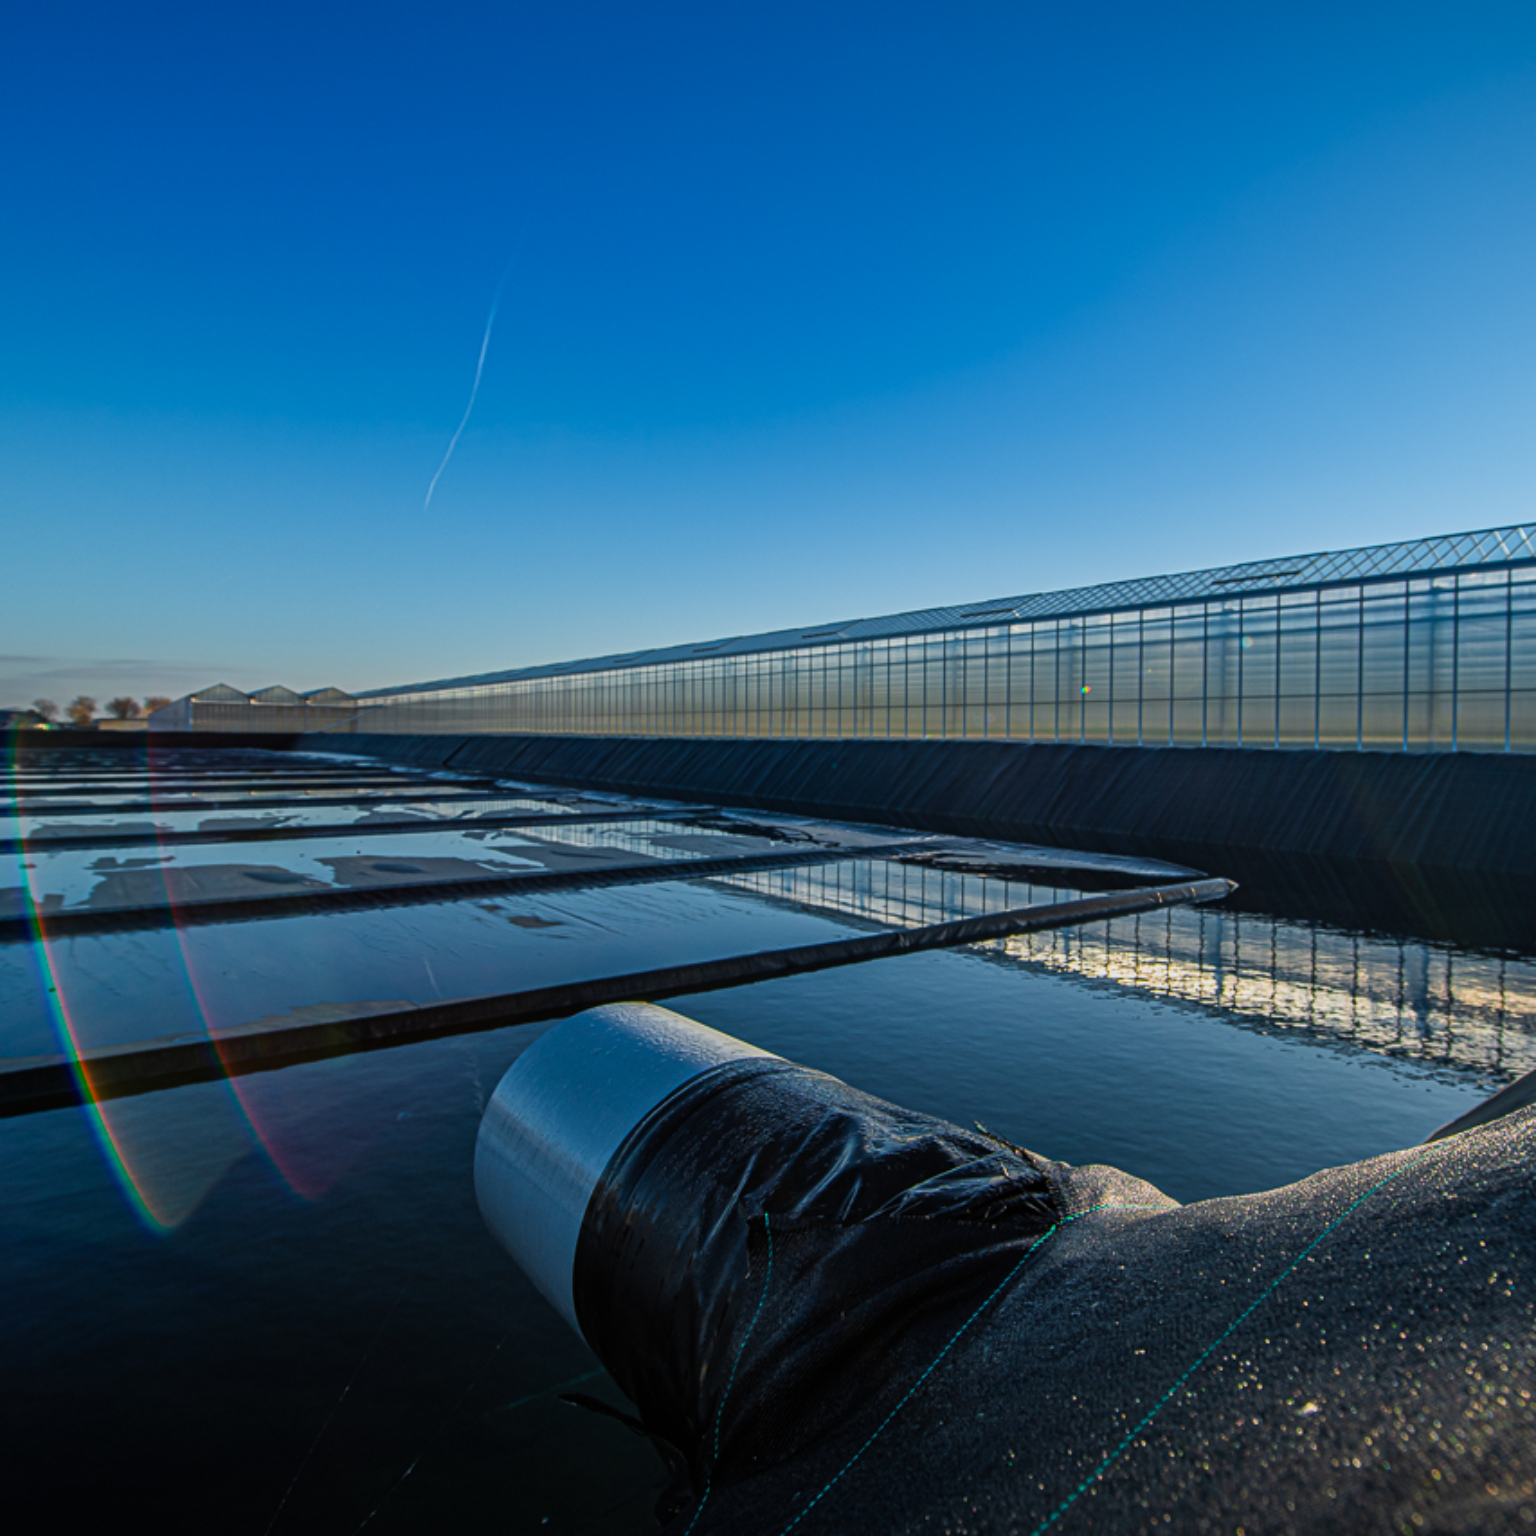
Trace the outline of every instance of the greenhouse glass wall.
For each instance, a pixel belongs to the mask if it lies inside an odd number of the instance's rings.
[[[1536,524],[980,603],[358,694],[357,730],[373,732],[598,734],[663,737],[1004,739],[1025,742],[1413,751],[1536,752]]]

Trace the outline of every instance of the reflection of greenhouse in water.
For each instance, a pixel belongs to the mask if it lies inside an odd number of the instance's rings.
[[[1536,1068],[1536,961],[1472,953],[1409,939],[1376,937],[1281,919],[1201,907],[1181,907],[1070,929],[1025,934],[976,947],[989,955],[1159,998],[1210,1007],[1256,1027],[1301,1033],[1427,1064],[1472,1069],[1511,1078]],[[746,874],[727,882],[758,894],[889,926],[914,926],[1057,899],[1062,891],[1042,886],[897,863],[873,863]]]

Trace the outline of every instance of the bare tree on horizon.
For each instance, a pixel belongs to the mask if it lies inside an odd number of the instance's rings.
[[[68,714],[72,722],[78,726],[85,726],[90,724],[97,708],[97,700],[91,696],[80,694],[68,706]]]
[[[152,695],[144,697],[143,706],[145,714],[152,713],[159,709],[167,707],[174,702],[170,697],[158,695]]]
[[[57,719],[59,712],[59,706],[56,701],[46,698],[39,698],[32,701],[32,707],[41,718],[51,723]]]
[[[109,714],[117,720],[131,720],[139,717],[142,712],[141,707],[136,699],[128,696],[119,696],[108,701],[106,708]]]

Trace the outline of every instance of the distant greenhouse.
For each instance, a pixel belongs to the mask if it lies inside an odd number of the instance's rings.
[[[1215,746],[1410,751],[1536,752],[1536,524],[1333,552],[708,642],[359,693],[356,730],[371,732],[592,734],[758,738],[954,738],[1156,746]]]
[[[326,687],[301,694],[277,684],[248,694],[222,683],[189,694],[153,712],[147,721],[151,731],[225,731],[286,734],[350,728],[358,708],[352,696],[335,687]]]

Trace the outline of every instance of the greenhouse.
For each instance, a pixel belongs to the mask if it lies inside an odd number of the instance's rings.
[[[249,694],[222,683],[185,696],[157,710],[148,718],[151,731],[223,731],[288,734],[349,728],[358,708],[351,695],[331,686],[301,694],[281,685],[273,685]]]
[[[1536,751],[1536,524],[1039,594],[359,693],[358,731],[413,733],[528,733],[757,738],[962,738],[1113,745],[1505,752]]]

